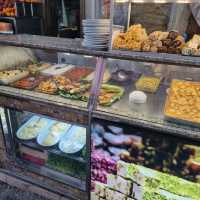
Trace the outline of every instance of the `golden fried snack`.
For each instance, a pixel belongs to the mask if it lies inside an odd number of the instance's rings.
[[[113,44],[113,48],[129,49],[130,50],[137,51],[141,51],[142,47],[142,43],[146,40],[148,39],[148,37],[145,29],[139,24],[138,25],[134,25],[130,27],[126,33],[121,33],[114,39]]]
[[[169,32],[156,31],[152,32],[149,36],[149,39],[153,41],[157,40],[161,40],[160,41],[167,38],[169,34]]]
[[[61,86],[65,86],[66,85],[71,84],[71,81],[64,76],[56,76],[53,78],[53,82],[54,80],[57,85],[57,87]]]
[[[121,33],[114,39],[113,44],[113,48],[121,48],[125,47],[126,43],[125,37],[125,33]]]
[[[157,77],[148,76],[142,75],[138,80],[135,85],[137,90],[146,91],[144,92],[149,92],[153,93],[157,91],[161,81],[161,78]]]
[[[142,42],[146,40],[147,38],[148,40],[148,35],[147,35],[145,27],[144,29],[141,24],[136,24],[138,25],[132,25],[128,30],[125,37],[126,37],[126,39],[130,40],[130,39],[135,41],[138,42]]]
[[[158,47],[156,46],[152,46],[150,49],[151,52],[158,52]]]
[[[149,39],[145,40],[142,44],[142,51],[146,52],[151,51],[151,49],[152,41]]]
[[[149,36],[147,40],[143,42],[142,47],[142,51],[146,51],[157,52],[160,50],[158,49],[162,47],[162,41],[160,40],[165,39],[166,39],[168,35],[168,32],[156,31],[154,32],[152,32]]]
[[[52,94],[56,94],[58,92],[58,88],[61,87],[67,86],[67,85],[71,84],[71,81],[65,77],[63,76],[56,76],[48,80],[44,81],[42,81],[36,89],[36,91],[38,91],[43,93]]]
[[[165,109],[164,111],[165,115],[169,117],[174,118],[181,120],[189,121],[195,123],[200,123],[200,84],[199,82],[195,82],[179,80],[173,80],[170,89],[165,105]]]
[[[44,81],[39,84],[38,88],[36,88],[36,91],[49,94],[54,94],[56,93],[58,88],[55,82],[51,80],[46,80],[48,81]]]

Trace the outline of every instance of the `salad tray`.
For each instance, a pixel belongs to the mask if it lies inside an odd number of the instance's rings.
[[[99,97],[98,100],[99,105],[104,106],[110,106],[115,102],[119,100],[123,96],[125,91],[124,88],[118,86],[107,84],[102,84],[100,91]]]
[[[69,83],[70,84],[64,86],[64,85],[59,88],[59,95],[65,98],[72,99],[72,100],[76,100],[87,101],[89,98],[89,92],[91,85],[90,83],[84,82],[73,82]]]

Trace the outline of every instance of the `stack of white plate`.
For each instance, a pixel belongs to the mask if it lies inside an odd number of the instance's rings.
[[[108,19],[89,19],[81,21],[83,25],[84,39],[82,45],[85,47],[93,49],[100,50],[107,49],[109,44],[110,26],[110,20]]]

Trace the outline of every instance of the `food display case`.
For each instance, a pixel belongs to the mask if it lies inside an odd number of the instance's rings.
[[[191,45],[198,36],[197,32],[191,36],[189,28],[191,14],[199,24],[197,17],[199,10],[198,3],[187,1],[162,1],[112,0],[111,5],[111,18],[110,49],[108,58],[104,62],[100,78],[101,82],[97,95],[96,107],[93,113],[91,132],[92,151],[91,156],[91,199],[102,199],[111,200],[120,199],[127,200],[166,199],[199,199],[199,152],[199,107],[199,76],[199,67],[185,61],[190,59],[190,61],[199,60],[197,47]],[[122,26],[124,31],[115,30],[115,26]],[[106,83],[104,77],[110,76]]]
[[[29,35],[20,35],[0,36],[0,43],[2,47],[2,52],[6,50],[6,59],[1,61],[2,65],[0,76],[0,105],[4,108],[7,127],[4,133],[7,148],[13,159],[24,168],[62,183],[68,188],[62,194],[74,199],[109,200],[121,199],[126,200],[169,200],[185,199],[199,200],[200,182],[200,151],[199,108],[200,82],[199,73],[200,57],[193,52],[198,52],[198,45],[195,49],[192,42],[176,31],[164,30],[168,32],[157,32],[152,36],[165,35],[170,43],[174,42],[173,38],[184,39],[185,44],[177,48],[180,52],[153,52],[122,48],[112,49],[108,51],[100,51],[88,49],[81,46],[81,40],[76,40]],[[149,36],[141,25],[132,26],[130,35],[141,36],[143,32],[148,38]],[[48,124],[39,131],[30,131],[30,135],[26,135],[26,129],[37,129],[41,122]],[[65,126],[65,131],[59,132],[57,126]],[[70,153],[76,146],[81,150],[76,153]],[[185,55],[181,52],[184,48],[191,54]],[[192,40],[198,41],[199,34],[196,34]],[[116,43],[123,46],[123,40]],[[9,71],[12,65],[15,71]],[[57,134],[51,134],[57,129]],[[79,131],[85,127],[86,131]],[[47,184],[47,189],[52,186]],[[34,126],[34,120],[38,121]],[[72,138],[72,134],[78,134]],[[68,189],[73,186],[73,190]]]
[[[6,46],[1,46],[2,55],[0,76],[2,88],[7,94],[1,96],[2,104],[2,121],[5,144],[10,158],[14,160],[17,166],[41,176],[46,177],[55,183],[47,186],[52,189],[68,198],[77,199],[88,199],[90,184],[90,168],[88,164],[90,161],[90,140],[88,139],[90,130],[90,118],[93,101],[90,95],[94,89],[93,84],[97,82],[95,79],[96,65],[96,60],[95,56],[79,55],[74,54],[66,55],[66,60],[60,60],[59,50],[52,51],[30,48]],[[60,183],[66,189],[64,190],[58,187]],[[58,183],[56,191],[55,182]],[[14,94],[10,96],[7,93]],[[29,38],[28,34],[25,38]]]

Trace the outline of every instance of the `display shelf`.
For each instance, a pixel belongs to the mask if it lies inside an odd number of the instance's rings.
[[[34,164],[22,159],[17,159],[16,161],[23,167],[32,171],[38,174],[43,174],[41,175],[46,176],[52,179],[62,183],[67,184],[73,187],[78,188],[83,191],[85,191],[86,185],[85,186],[85,181],[83,181],[80,179],[69,176],[54,170],[50,169],[49,167],[43,166],[39,166],[35,164]]]
[[[171,122],[166,120],[163,114],[166,95],[167,86],[163,85],[161,86],[156,94],[148,94],[147,100],[147,104],[135,105],[129,105],[129,93],[133,91],[134,87],[129,85],[126,89],[125,95],[122,97],[123,98],[112,105],[113,106],[107,107],[97,106],[97,108],[94,112],[94,118],[107,119],[111,121],[122,122],[145,128],[156,130],[161,133],[168,134],[172,134],[183,137],[189,138],[200,141],[200,132],[199,127],[189,126],[190,125],[179,124],[175,122]]]
[[[0,36],[0,44],[5,45],[34,48],[39,49],[53,50],[55,51],[71,53],[85,55],[95,56],[107,58],[112,58],[129,60],[151,62],[157,63],[174,64],[174,65],[178,64],[184,66],[191,66],[199,68],[200,64],[200,57],[184,56],[176,54],[159,53],[145,52],[136,52],[116,50],[108,51],[97,51],[88,49],[81,46],[81,40],[71,39],[58,38],[42,36],[31,35],[21,34],[23,35],[4,35]]]
[[[86,160],[82,157],[80,155],[76,156],[68,154],[66,154],[60,151],[57,147],[53,147],[45,148],[37,144],[35,143],[37,142],[31,141],[26,141],[20,140],[16,138],[16,140],[17,142],[22,144],[27,147],[32,148],[36,150],[43,151],[41,152],[48,151],[50,153],[61,156],[61,157],[65,157],[79,162],[82,163],[86,163]]]
[[[76,124],[88,125],[88,119],[87,102],[75,101],[63,98],[57,95],[50,95],[36,92],[18,89],[6,86],[0,86],[0,94],[1,96],[0,101],[0,105],[4,107],[15,108],[15,109],[29,111],[35,113],[46,115],[54,118],[59,119],[62,121],[67,121]]]
[[[200,141],[200,133],[199,128],[185,125],[167,122],[161,119],[162,120],[157,120],[157,121],[150,118],[146,119],[141,117],[141,116],[136,113],[132,113],[132,116],[124,115],[119,115],[119,111],[112,112],[108,112],[108,110],[96,110],[98,111],[94,111],[93,116],[94,118],[99,119],[107,120],[111,122],[117,122],[129,124],[133,126],[157,131],[161,134],[171,135],[175,135],[180,137],[187,138],[191,139],[195,141]]]

